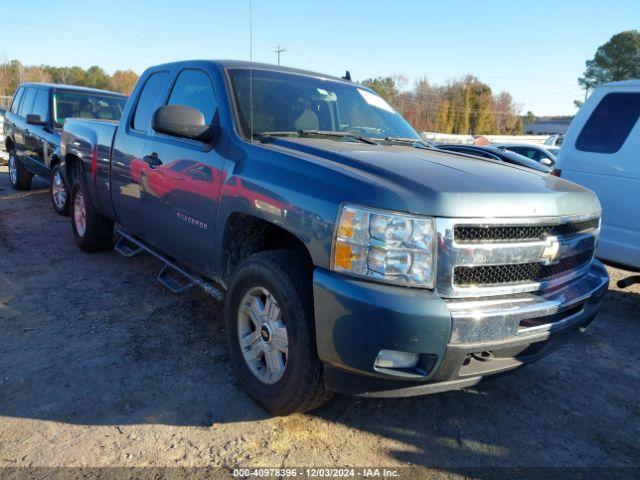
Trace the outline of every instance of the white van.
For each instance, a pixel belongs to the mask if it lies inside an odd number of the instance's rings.
[[[596,255],[609,263],[640,272],[640,80],[603,84],[595,89],[573,120],[568,130],[555,165],[555,174],[593,190],[598,196],[603,208],[601,237]]]

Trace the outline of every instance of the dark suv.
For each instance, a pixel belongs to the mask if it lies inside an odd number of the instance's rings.
[[[9,169],[11,184],[17,190],[30,190],[33,174],[40,175],[50,179],[52,201],[56,211],[61,214],[66,214],[69,206],[69,194],[59,170],[60,132],[65,119],[74,117],[118,121],[128,97],[113,92],[74,86],[33,83],[24,83],[19,86],[13,98],[10,109],[5,113],[4,119],[5,148],[9,154]]]

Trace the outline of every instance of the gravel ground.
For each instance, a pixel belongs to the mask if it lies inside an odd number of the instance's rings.
[[[373,400],[337,396],[331,403],[309,414],[270,419],[235,385],[224,341],[222,306],[197,290],[179,297],[168,292],[154,281],[160,265],[145,255],[128,260],[112,252],[85,255],[74,245],[68,218],[57,216],[50,205],[45,182],[37,180],[30,192],[14,192],[10,186],[6,167],[0,167],[0,448],[0,466],[267,466],[387,466],[418,465],[434,467],[428,476],[448,478],[467,467],[524,466],[585,467],[639,466],[640,462],[640,371],[637,366],[640,323],[640,285],[621,292],[612,286],[598,320],[578,340],[540,362],[470,390],[408,399]],[[614,282],[626,272],[610,269]]]

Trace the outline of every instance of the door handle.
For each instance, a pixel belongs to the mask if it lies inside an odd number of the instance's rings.
[[[156,152],[152,152],[152,153],[143,157],[143,161],[149,164],[150,167],[153,168],[162,165],[163,162],[159,159],[158,155]]]

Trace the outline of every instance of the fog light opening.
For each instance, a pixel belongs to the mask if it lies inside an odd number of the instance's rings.
[[[474,358],[479,361],[483,362],[487,362],[493,360],[494,357],[492,352],[490,351],[484,351],[480,352],[477,352],[472,354],[473,358]]]
[[[373,365],[378,368],[386,368],[409,369],[416,368],[419,360],[419,354],[415,353],[391,350],[380,350]]]

